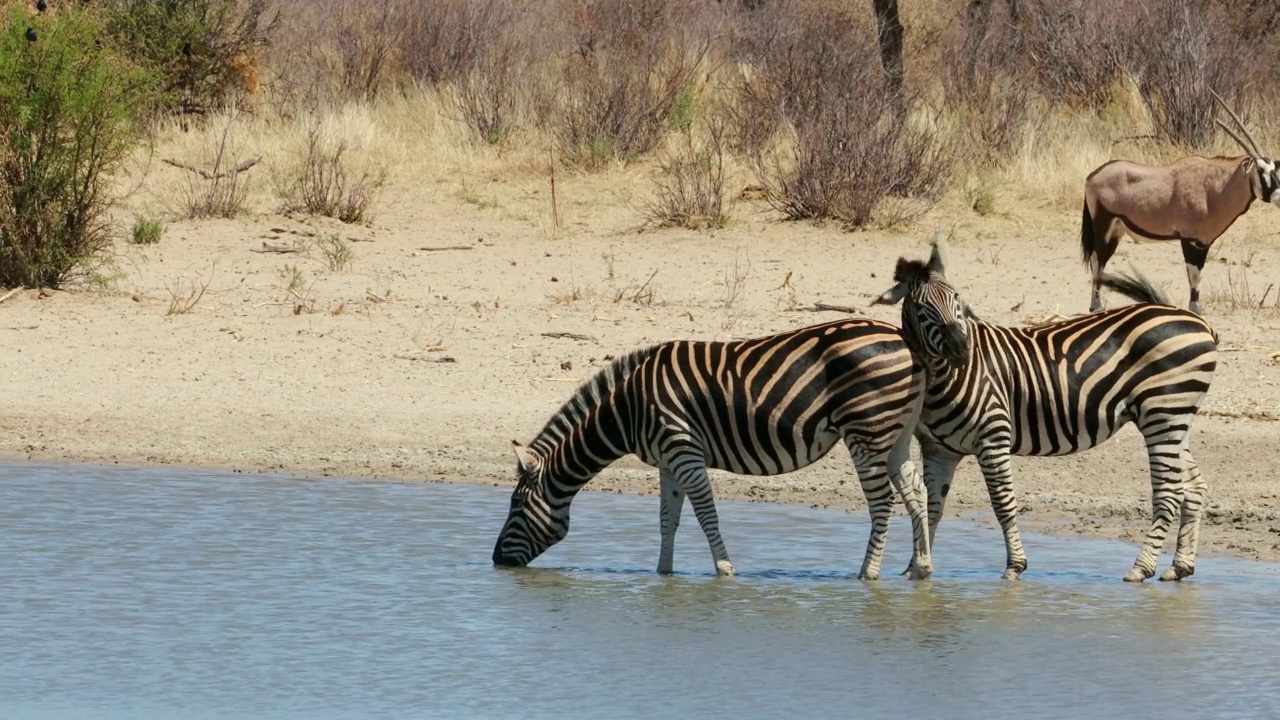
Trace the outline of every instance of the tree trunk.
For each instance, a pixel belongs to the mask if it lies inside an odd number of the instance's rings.
[[[904,29],[900,21],[898,0],[873,0],[878,27],[878,40],[883,69],[888,79],[890,89],[901,98],[904,78],[904,60],[903,55]]]

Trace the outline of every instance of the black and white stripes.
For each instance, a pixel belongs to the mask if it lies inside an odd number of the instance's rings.
[[[721,537],[707,468],[751,475],[773,475],[793,471],[815,462],[842,441],[851,455],[872,516],[871,535],[860,576],[877,578],[895,489],[902,496],[912,518],[914,539],[913,566],[918,578],[931,572],[924,490],[908,457],[909,441],[919,413],[924,372],[895,327],[868,320],[843,320],[758,339],[735,342],[672,341],[636,351],[618,359],[580,387],[527,447],[517,447],[518,475],[509,513],[493,552],[495,565],[525,565],[567,535],[570,504],[577,491],[606,466],[630,452],[659,470],[661,494],[661,544],[658,572],[671,572],[676,530],[686,494],[709,542],[717,574],[733,574],[733,567]]]
[[[1217,337],[1201,316],[1171,306],[1142,279],[1106,277],[1103,285],[1137,300],[1139,304],[1038,327],[1003,327],[982,322],[973,315],[947,280],[936,244],[928,262],[898,260],[894,286],[877,301],[888,304],[902,302],[903,329],[909,343],[927,367],[926,399],[916,433],[922,450],[932,538],[958,463],[965,456],[977,456],[1007,546],[1007,577],[1017,577],[1028,565],[1016,525],[1017,504],[1011,484],[1011,455],[1064,455],[1095,447],[1132,421],[1146,440],[1153,494],[1153,521],[1142,549],[1126,580],[1141,581],[1155,574],[1158,553],[1175,515],[1181,515],[1174,563],[1161,579],[1180,579],[1193,573],[1200,514],[1206,487],[1188,446],[1190,424],[1209,388],[1216,367]]]

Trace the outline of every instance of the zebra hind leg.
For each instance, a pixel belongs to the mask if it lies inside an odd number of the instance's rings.
[[[735,570],[726,549],[718,525],[718,518],[709,477],[705,465],[699,463],[695,465],[690,464],[674,471],[679,486],[688,497],[698,521],[708,541],[717,575],[722,576],[734,576]]]
[[[674,473],[665,468],[660,470],[660,519],[661,541],[660,555],[657,568],[658,574],[669,574],[673,572],[674,549],[674,540],[680,521],[684,500],[684,494],[675,478]]]
[[[887,466],[883,455],[874,459],[865,457],[851,441],[846,440],[854,463],[858,479],[867,501],[871,524],[870,534],[863,563],[858,577],[863,580],[879,580],[883,552],[893,505],[893,493]]]
[[[1133,567],[1124,577],[1125,582],[1141,582],[1155,574],[1159,554],[1175,515],[1182,511],[1184,492],[1184,447],[1189,425],[1179,416],[1159,415],[1140,419],[1139,428],[1146,440],[1152,489],[1152,523]],[[1187,523],[1186,532],[1198,532],[1198,524]]]
[[[1181,520],[1173,564],[1159,577],[1163,581],[1177,581],[1194,574],[1194,568],[1200,521],[1207,485],[1201,475],[1198,465],[1192,457],[1188,449],[1184,447],[1182,451],[1182,458],[1186,472],[1185,487],[1181,507]]]

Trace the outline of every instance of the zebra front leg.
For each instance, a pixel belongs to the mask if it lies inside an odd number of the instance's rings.
[[[927,494],[927,507],[929,526],[928,540],[930,552],[935,545],[936,533],[953,480],[954,474],[962,456],[952,453],[941,446],[923,439],[921,445],[924,483]],[[914,573],[914,567],[910,565],[904,574]]]
[[[1168,422],[1174,418],[1163,416],[1148,424],[1139,426],[1147,442],[1150,475],[1152,486],[1152,523],[1133,567],[1124,577],[1125,582],[1141,582],[1155,574],[1158,556],[1174,517],[1180,510],[1183,503],[1184,487],[1182,451],[1187,429],[1186,425],[1171,427]]]
[[[913,555],[906,574],[915,579],[923,579],[932,574],[933,568],[931,556],[932,541],[928,510],[927,491],[921,475],[910,458],[910,445],[913,433],[907,429],[899,437],[889,452],[888,467],[891,481],[902,498],[911,520],[913,533]]]
[[[660,555],[657,568],[658,574],[669,574],[673,572],[674,549],[674,539],[679,526],[684,500],[684,494],[672,471],[664,468],[660,471],[660,519],[661,541]]]
[[[679,486],[688,497],[698,521],[708,541],[717,575],[722,576],[733,576],[735,571],[724,544],[718,525],[718,517],[714,502],[710,481],[706,468],[702,465],[684,467],[675,471]]]
[[[1027,560],[1017,527],[1016,519],[1018,506],[1012,485],[1011,458],[1008,448],[984,449],[978,457],[994,512],[1003,532],[1007,553],[1006,569],[1002,576],[1006,579],[1018,579],[1028,566]]]
[[[1201,475],[1198,465],[1192,457],[1188,449],[1184,448],[1182,454],[1186,476],[1181,507],[1181,520],[1173,565],[1161,575],[1161,581],[1177,581],[1194,574],[1194,569],[1200,520],[1207,486]]]

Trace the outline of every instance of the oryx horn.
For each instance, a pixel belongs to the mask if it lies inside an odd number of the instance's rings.
[[[1256,140],[1234,110],[1214,91],[1210,90],[1214,98],[1234,121],[1239,129],[1243,132],[1249,143],[1247,144],[1234,132],[1219,119],[1215,121],[1248,152],[1256,159],[1264,157]]]

